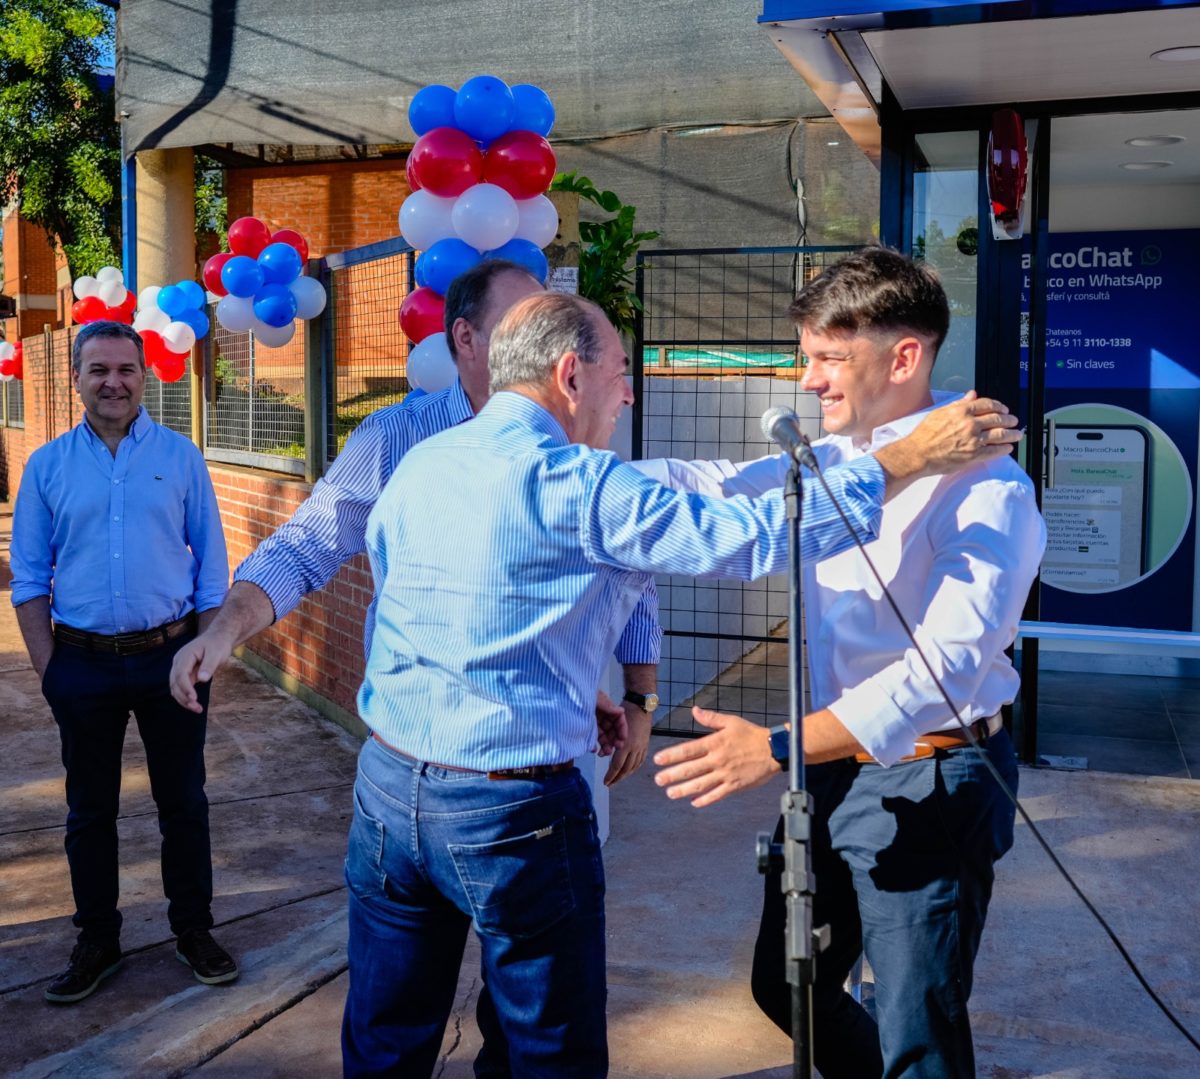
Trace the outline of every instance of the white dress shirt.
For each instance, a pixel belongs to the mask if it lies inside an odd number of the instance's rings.
[[[1004,651],[1015,639],[1021,613],[1044,549],[1045,531],[1030,480],[1009,456],[973,465],[952,475],[918,479],[885,505],[878,538],[864,545],[964,722],[990,716],[1015,698],[1020,680]],[[955,718],[892,611],[859,551],[855,548],[804,568],[811,699],[814,710],[829,708],[874,758],[886,766],[913,752],[916,739],[928,732],[959,729]],[[756,495],[783,482],[787,458],[778,455],[738,465],[727,462],[647,462],[647,470],[671,485],[705,493]],[[859,458],[910,433],[924,416],[922,411],[877,428],[868,444],[830,435],[813,444],[822,469]],[[935,406],[954,399],[938,394]],[[818,482],[806,471],[805,485]]]

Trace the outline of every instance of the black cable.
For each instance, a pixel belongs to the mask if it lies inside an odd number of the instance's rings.
[[[882,590],[884,596],[969,743],[976,751],[1001,789],[1013,804],[1041,847],[1067,883],[1105,932],[1151,1000],[1196,1050],[1200,1052],[1200,1042],[1182,1023],[1151,986],[1114,931],[1072,877],[1041,834],[1016,795],[1009,787],[979,743],[944,688],[916,639],[913,632],[868,553],[857,531],[835,496],[813,456],[804,462],[817,477]]]

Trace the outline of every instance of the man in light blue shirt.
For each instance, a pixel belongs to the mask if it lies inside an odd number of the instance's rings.
[[[656,572],[751,579],[782,570],[788,554],[782,493],[720,501],[665,488],[605,451],[620,412],[632,402],[621,341],[597,308],[575,297],[545,294],[522,300],[501,320],[491,339],[491,398],[476,420],[426,440],[407,453],[369,517],[366,535],[378,600],[376,624],[358,706],[373,735],[361,754],[346,870],[350,905],[350,986],[342,1032],[346,1075],[430,1075],[451,1008],[468,924],[479,933],[486,981],[507,1041],[512,1073],[592,1077],[606,1074],[603,868],[588,790],[571,762],[588,750],[608,751],[620,736],[596,719],[595,690],[622,623],[639,598],[641,575]],[[901,451],[851,462],[830,474],[861,534],[875,535],[885,486],[894,494],[926,465]],[[818,560],[851,544],[829,502],[811,486],[805,493],[804,558]]]
[[[215,496],[202,455],[189,440],[155,423],[140,405],[146,381],[141,338],[128,325],[96,321],[79,330],[72,350],[72,376],[86,415],[74,429],[33,452],[26,467],[15,507],[12,544],[12,599],[25,642],[61,735],[68,807],[65,842],[80,934],[67,969],[44,993],[51,1003],[73,1003],[91,994],[121,963],[116,819],[120,792],[122,747],[130,710],[134,713],[143,743],[162,836],[162,877],[179,958],[207,985],[236,979],[237,965],[211,937],[212,876],[203,754],[208,686],[197,715],[178,706],[166,685],[172,657],[221,603],[229,579],[226,549]]]

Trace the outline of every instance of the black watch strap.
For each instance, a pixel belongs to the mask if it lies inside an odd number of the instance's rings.
[[[656,693],[644,694],[631,690],[627,690],[622,699],[636,706],[651,715],[657,708],[659,703],[659,699]]]
[[[769,739],[771,755],[775,761],[779,763],[782,772],[790,771],[790,733],[786,723],[769,728]]]

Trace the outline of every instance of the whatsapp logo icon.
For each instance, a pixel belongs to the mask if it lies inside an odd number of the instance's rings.
[[[1154,266],[1160,263],[1162,259],[1162,253],[1160,248],[1156,245],[1147,245],[1141,250],[1140,262],[1142,266]]]

